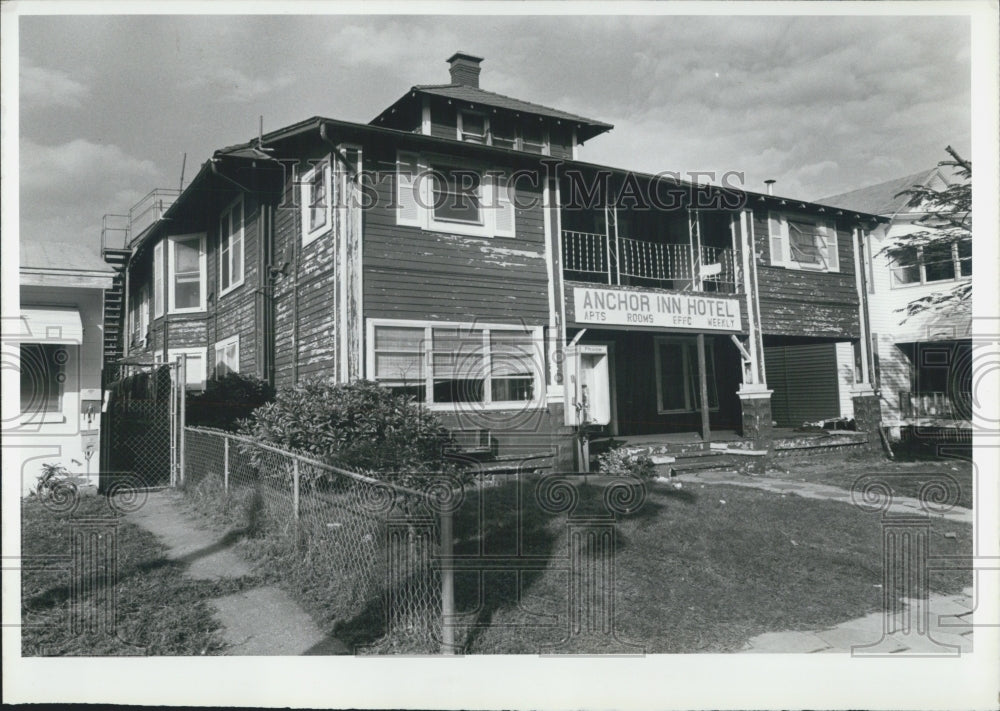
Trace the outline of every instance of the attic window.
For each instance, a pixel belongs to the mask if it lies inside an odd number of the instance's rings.
[[[503,148],[511,149],[515,149],[517,145],[517,139],[516,126],[509,118],[496,116],[491,121],[491,133],[492,145]]]
[[[458,126],[459,140],[469,142],[483,144],[487,143],[488,123],[486,116],[480,113],[468,111],[460,111],[458,114]]]
[[[547,149],[544,129],[541,123],[526,122],[521,129],[521,150],[531,153],[542,154],[547,154]]]
[[[788,268],[829,272],[839,272],[838,240],[835,225],[831,222],[808,215],[771,212],[769,216],[769,235],[771,264]]]

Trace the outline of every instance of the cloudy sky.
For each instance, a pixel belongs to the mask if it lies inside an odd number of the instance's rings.
[[[812,199],[917,172],[943,159],[946,144],[968,154],[970,146],[970,23],[968,17],[648,16],[616,17],[387,16],[156,16],[20,17],[20,238],[99,241],[101,218],[105,212],[124,212],[153,187],[177,187],[184,152],[188,180],[216,148],[254,137],[261,114],[267,131],[316,115],[366,123],[414,84],[447,82],[446,58],[458,48],[484,57],[481,87],[613,123],[615,130],[586,144],[581,159],[646,171],[743,170],[748,188],[759,190],[765,178],[777,178],[776,193]]]

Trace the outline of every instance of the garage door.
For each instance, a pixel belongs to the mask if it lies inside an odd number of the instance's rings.
[[[779,427],[798,427],[804,422],[838,417],[840,413],[837,367],[835,343],[801,345],[764,346],[767,386],[773,390],[772,401],[772,416]]]

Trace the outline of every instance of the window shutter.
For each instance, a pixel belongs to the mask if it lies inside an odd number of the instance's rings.
[[[839,265],[838,242],[836,228],[828,224],[822,227],[822,231],[825,243],[825,249],[827,270],[833,272],[839,271]]]
[[[396,172],[397,184],[397,225],[420,226],[420,201],[418,193],[419,187],[418,175],[419,171],[419,163],[417,154],[404,152],[398,152],[397,157],[397,168]]]
[[[784,226],[780,220],[772,214],[769,217],[769,227],[770,259],[772,265],[781,265],[785,264],[785,243],[787,239],[783,230]]]
[[[154,299],[154,314],[156,318],[163,316],[164,312],[163,273],[163,242],[161,241],[155,245],[153,253],[154,267]]]
[[[494,232],[496,236],[509,237],[515,237],[515,208],[509,191],[512,190],[506,178],[500,175],[494,175],[491,182],[493,193],[492,207],[494,215]]]

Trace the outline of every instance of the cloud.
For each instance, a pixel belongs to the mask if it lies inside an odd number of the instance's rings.
[[[23,59],[20,68],[20,99],[22,109],[32,109],[52,107],[80,108],[90,92],[88,87],[63,71],[36,66],[27,59]]]
[[[286,74],[273,77],[250,76],[233,67],[216,67],[184,83],[184,87],[211,90],[215,95],[215,101],[249,103],[266,97],[274,92],[291,85],[295,82],[295,77],[290,74]]]
[[[62,144],[44,145],[22,138],[20,145],[20,206],[22,239],[76,239],[84,235],[99,235],[102,216],[106,213],[123,213],[153,188],[162,183],[161,176],[153,161],[133,157],[117,145],[96,143],[80,138]]]

